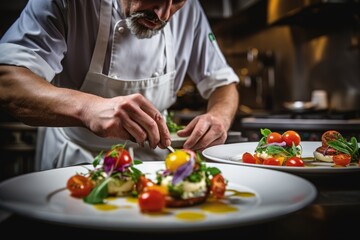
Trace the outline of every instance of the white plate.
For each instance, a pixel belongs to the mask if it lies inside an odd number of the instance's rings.
[[[306,180],[297,176],[277,171],[218,163],[207,163],[208,166],[218,167],[229,181],[226,196],[221,205],[217,205],[209,201],[201,205],[187,208],[176,209],[170,208],[166,210],[166,214],[152,215],[142,214],[136,202],[130,202],[123,198],[118,198],[108,203],[118,207],[110,211],[97,210],[94,205],[86,204],[81,200],[73,198],[64,188],[69,177],[78,172],[87,172],[83,166],[64,168],[32,173],[13,178],[0,183],[0,207],[18,214],[42,220],[74,226],[107,230],[166,232],[173,231],[184,231],[216,229],[225,227],[247,225],[262,222],[287,214],[294,212],[308,205],[315,199],[317,192],[313,184]],[[154,171],[164,168],[164,163],[150,161],[136,166],[145,173],[151,173],[150,178],[154,177]],[[191,213],[204,218],[202,219],[191,218],[186,221],[176,217],[182,214],[189,217]],[[239,196],[230,196],[237,192]]]
[[[209,159],[217,162],[248,166],[256,167],[273,169],[283,171],[295,173],[317,173],[315,174],[324,173],[335,173],[356,171],[360,171],[360,168],[357,166],[343,167],[332,167],[330,163],[319,163],[310,167],[292,167],[278,166],[255,164],[248,164],[242,162],[242,157],[243,153],[247,152],[254,153],[255,149],[259,142],[247,142],[245,143],[239,143],[218,145],[210,147],[206,149],[202,152],[203,156]],[[300,143],[303,149],[302,157],[307,158],[314,158],[313,153],[317,147],[321,146],[321,141],[304,141]]]

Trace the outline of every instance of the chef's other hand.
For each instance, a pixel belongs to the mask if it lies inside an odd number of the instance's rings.
[[[227,129],[221,118],[215,116],[210,114],[211,113],[207,113],[198,116],[193,119],[185,128],[177,132],[178,136],[183,137],[188,137],[183,146],[183,148],[188,149],[197,150],[201,151],[208,147],[215,145],[222,144],[226,141],[227,137]]]
[[[170,134],[165,121],[160,112],[145,97],[138,93],[126,96],[120,96],[112,98],[99,98],[102,100],[93,102],[85,111],[86,119],[85,123],[89,129],[99,136],[109,138],[119,138],[123,140],[131,140],[143,145],[145,141],[148,141],[150,147],[154,148],[158,147],[162,148],[171,145]]]

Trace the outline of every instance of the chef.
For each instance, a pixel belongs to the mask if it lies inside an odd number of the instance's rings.
[[[168,152],[165,148],[171,144],[170,134],[164,120],[168,108],[175,103],[177,94],[187,73],[193,80],[202,97],[208,100],[207,112],[193,119],[178,135],[187,139],[183,146],[197,151],[213,145],[224,143],[237,109],[239,96],[236,85],[239,81],[238,77],[226,61],[220,51],[202,8],[197,0],[52,0],[44,1],[30,0],[17,20],[2,37],[0,43],[0,96],[1,106],[18,119],[27,124],[39,127],[36,158],[36,169],[42,170],[81,164],[90,163],[100,151],[108,149],[113,145],[121,143],[133,148],[136,159],[147,160],[162,160]]]

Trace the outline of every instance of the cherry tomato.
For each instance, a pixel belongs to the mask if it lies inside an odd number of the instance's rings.
[[[78,174],[73,176],[68,179],[66,187],[70,192],[73,197],[81,198],[85,197],[90,193],[94,186],[93,182],[88,178],[82,175],[81,175]]]
[[[305,165],[302,159],[298,157],[294,156],[289,158],[288,158],[285,163],[285,166],[298,167],[304,167]]]
[[[243,163],[256,164],[256,159],[253,154],[249,153],[250,152],[245,152],[242,157],[242,159]]]
[[[275,158],[273,157],[269,157],[271,158],[264,159],[263,164],[266,165],[270,165],[281,166],[281,162],[280,159]]]
[[[285,141],[287,146],[291,147],[294,142],[295,147],[296,145],[297,147],[300,143],[301,139],[300,135],[296,132],[292,130],[289,130],[284,133],[283,133],[282,137],[283,141]]]
[[[176,151],[169,154],[168,154],[165,160],[165,163],[166,169],[173,173],[174,172],[182,165],[189,161],[191,156],[187,151],[183,150],[174,150]]]
[[[327,141],[330,141],[341,138],[342,137],[340,133],[337,131],[333,130],[329,130],[323,133],[321,138],[322,142],[322,146],[326,147],[328,146]]]
[[[121,171],[125,168],[124,167],[130,164],[131,164],[132,160],[130,155],[128,151],[121,145],[117,145],[117,146],[108,151],[105,156],[104,161],[104,167],[107,172],[111,170],[116,171]]]
[[[267,144],[274,143],[281,143],[283,141],[282,136],[280,133],[276,132],[271,132],[267,137],[266,142]]]
[[[226,189],[226,185],[227,185],[225,178],[220,174],[216,174],[211,180],[211,183],[210,188],[212,193],[215,198],[219,199],[224,197]]]
[[[146,191],[147,188],[151,186],[155,185],[151,180],[147,178],[143,175],[141,175],[136,184],[136,190],[138,194],[139,194],[144,191]]]
[[[161,192],[155,189],[149,189],[149,190],[142,192],[139,196],[139,197],[138,201],[141,212],[148,213],[156,212],[160,212],[164,209],[166,204],[165,197]]]
[[[335,165],[343,166],[345,167],[350,163],[351,159],[351,155],[347,154],[337,154],[333,155],[333,161]]]

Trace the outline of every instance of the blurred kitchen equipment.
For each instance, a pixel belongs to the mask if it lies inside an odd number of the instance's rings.
[[[331,111],[336,112],[356,112],[360,113],[360,92],[356,89],[351,89],[347,91],[335,91],[331,93],[331,99],[330,101]]]
[[[16,176],[22,174],[34,171],[34,162],[36,142],[37,131],[37,127],[32,127],[19,122],[4,122],[0,121],[0,147],[1,155],[0,160],[1,164],[0,173],[0,181],[8,178]]]
[[[312,102],[300,101],[292,101],[290,102],[284,102],[284,106],[287,110],[297,112],[302,112],[312,110],[318,105],[316,105]]]
[[[328,107],[328,99],[327,92],[324,90],[314,90],[313,92],[312,90],[311,102],[315,107],[315,108],[320,110],[321,109],[327,109]]]
[[[269,50],[264,51],[260,51],[256,48],[251,48],[246,51],[232,54],[231,57],[238,63],[235,65],[239,66],[237,70],[240,78],[239,90],[240,94],[240,103],[248,109],[264,110],[268,110],[272,109],[274,93],[275,77],[275,56],[273,52]]]

